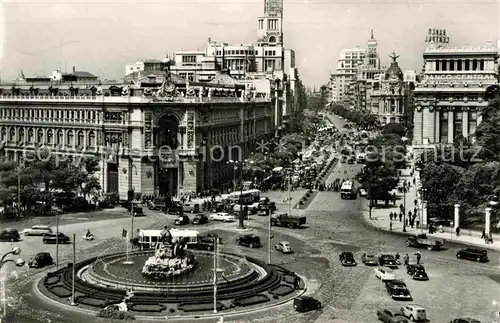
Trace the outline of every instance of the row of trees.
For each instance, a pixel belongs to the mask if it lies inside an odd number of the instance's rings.
[[[453,146],[442,147],[433,151],[423,153],[416,165],[421,168],[422,187],[424,188],[424,197],[428,202],[429,216],[441,216],[452,220],[454,204],[461,204],[461,225],[466,226],[475,222],[477,213],[483,213],[488,201],[500,194],[500,100],[497,98],[490,101],[488,107],[482,112],[483,120],[476,130],[476,143],[472,143],[466,138],[461,137],[456,138]]]
[[[362,129],[367,130],[373,130],[380,129],[380,123],[378,117],[374,114],[369,111],[349,109],[345,107],[340,105],[335,105],[337,106],[332,106],[331,111],[336,114],[352,122]]]
[[[98,192],[101,188],[98,180],[94,175],[99,169],[99,161],[94,158],[62,158],[47,152],[45,153],[28,153],[22,166],[15,162],[4,160],[0,161],[0,203],[5,209],[4,216],[13,217],[17,215],[18,207],[26,215],[41,215],[50,213],[51,207],[55,204],[61,208],[81,207],[85,205],[88,197],[96,199]],[[20,205],[17,204],[20,196]],[[78,199],[80,193],[82,198]]]
[[[406,147],[401,136],[397,133],[391,132],[390,129],[384,129],[385,131],[373,139],[370,140],[366,149],[366,159],[365,166],[361,172],[357,174],[356,179],[363,187],[368,189],[373,201],[376,205],[377,200],[381,200],[388,204],[392,197],[389,192],[398,186],[398,169],[404,168],[406,161]]]

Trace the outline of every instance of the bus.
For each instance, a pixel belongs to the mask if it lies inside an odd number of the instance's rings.
[[[354,183],[350,181],[346,181],[342,183],[341,190],[341,198],[344,199],[355,199],[356,197],[356,193]]]
[[[253,189],[241,192],[238,191],[230,193],[228,199],[230,203],[246,205],[250,205],[260,200],[260,190],[254,189]],[[240,196],[241,198],[241,203],[240,200]]]
[[[138,236],[133,243],[137,245],[141,250],[148,249],[152,249],[156,247],[156,245],[162,242],[161,239],[163,230],[144,230],[140,229],[138,235]],[[171,235],[173,244],[183,238],[188,238],[187,248],[192,248],[196,246],[198,239],[199,232],[196,230],[171,229],[169,231]]]

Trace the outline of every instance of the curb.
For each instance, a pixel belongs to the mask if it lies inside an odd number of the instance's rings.
[[[173,320],[177,321],[214,319],[222,317],[228,318],[235,317],[242,315],[255,313],[261,311],[268,310],[275,307],[281,306],[294,300],[292,298],[288,298],[266,306],[253,309],[243,310],[235,312],[230,312],[226,314],[222,312],[209,314],[192,315],[162,316],[148,316],[134,315],[136,319],[148,321],[156,321]],[[34,281],[32,287],[34,294],[41,299],[46,302],[64,309],[66,310],[78,312],[82,314],[97,316],[99,311],[81,308],[60,302],[48,297],[41,292],[37,287],[41,280],[45,278],[43,275],[42,277]],[[299,293],[295,294],[294,298],[302,295],[307,292],[309,284],[305,276],[298,275],[304,282],[304,287]]]
[[[366,213],[368,212],[364,209],[362,212],[363,221],[368,225],[374,229],[378,231],[382,231],[388,234],[404,236],[413,236],[416,234],[412,233],[399,231],[392,231],[378,226],[373,223],[378,221],[376,220],[370,220]],[[500,251],[500,249],[495,247],[488,244],[479,244],[477,243],[460,241],[453,239],[441,238],[447,242],[465,246],[482,247],[480,248],[496,251]]]

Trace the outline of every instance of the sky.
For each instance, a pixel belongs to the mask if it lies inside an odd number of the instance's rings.
[[[203,49],[209,37],[213,40],[236,44],[256,43],[257,27],[257,18],[263,14],[263,0],[120,0],[95,1],[91,0],[41,1],[16,1],[2,0],[0,10],[0,76],[3,81],[10,81],[18,76],[21,69],[26,76],[49,75],[56,69],[71,71],[73,67],[90,72],[104,79],[121,79],[125,72],[125,65],[143,58],[164,58],[166,54],[182,49]],[[382,64],[389,65],[389,55],[394,50],[400,56],[398,60],[401,68],[420,71],[423,64],[422,54],[426,45],[424,41],[429,28],[447,29],[451,46],[484,46],[488,39],[495,44],[500,37],[499,22],[500,17],[499,0],[429,0],[425,1],[409,0],[343,0],[284,0],[284,47],[296,50],[296,63],[301,78],[306,86],[317,86],[328,83],[329,73],[334,71],[341,49],[365,45],[372,28],[378,43]]]

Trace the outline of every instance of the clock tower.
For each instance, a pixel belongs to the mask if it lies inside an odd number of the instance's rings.
[[[283,0],[264,0],[264,16],[258,18],[258,46],[283,46],[283,32],[282,28],[283,16]]]

